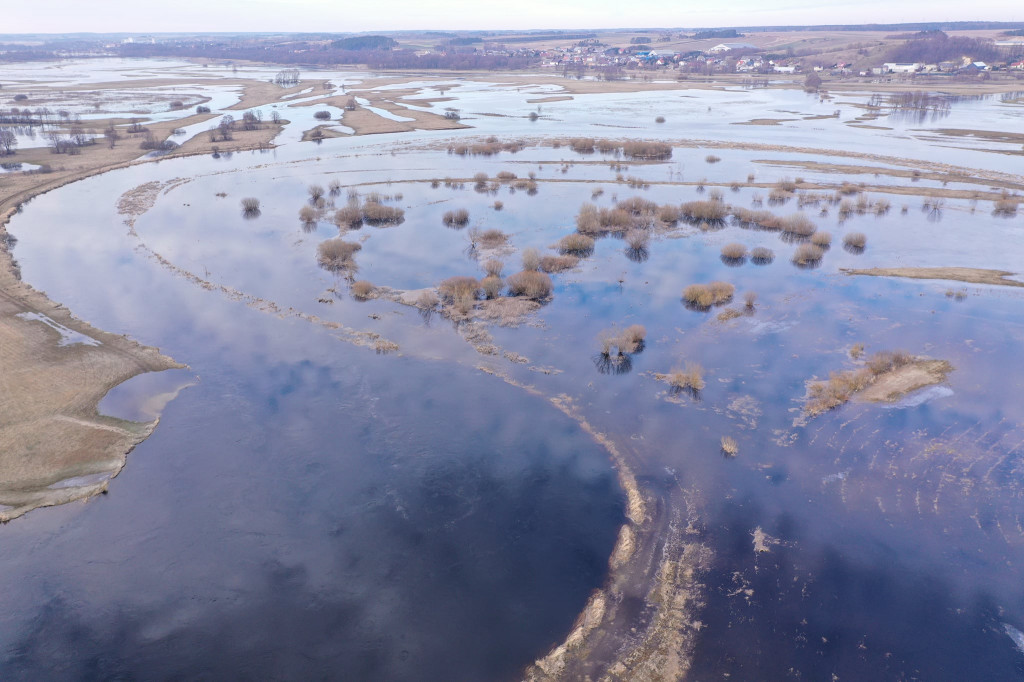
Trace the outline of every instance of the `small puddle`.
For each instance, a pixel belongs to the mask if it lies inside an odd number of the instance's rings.
[[[47,316],[43,314],[35,312],[24,312],[16,315],[19,319],[38,321],[57,331],[60,336],[59,346],[65,346],[79,344],[93,346],[98,346],[102,344],[99,341],[81,333],[68,328],[56,322]]]

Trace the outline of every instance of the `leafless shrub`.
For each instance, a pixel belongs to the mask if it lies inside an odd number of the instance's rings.
[[[664,376],[664,380],[676,391],[687,391],[692,393],[696,393],[700,391],[706,386],[703,377],[704,370],[700,364],[688,361],[683,369],[676,369]]]
[[[681,217],[681,212],[678,206],[671,204],[666,204],[659,207],[657,213],[657,217],[661,222],[672,225],[678,222]]]
[[[749,311],[754,310],[756,304],[757,298],[757,293],[752,291],[748,291],[744,293],[744,298],[745,308]]]
[[[993,215],[1005,217],[1012,217],[1016,215],[1018,210],[1019,201],[1016,197],[1004,196],[1002,198],[994,202]]]
[[[476,240],[479,245],[485,248],[496,248],[507,243],[508,239],[508,235],[496,228],[483,230],[478,233]]]
[[[683,292],[683,298],[689,308],[697,310],[708,310],[714,305],[723,305],[731,300],[735,289],[733,285],[718,281],[707,284],[693,284],[686,287]]]
[[[355,281],[351,286],[351,292],[354,297],[361,300],[364,300],[370,296],[374,292],[375,288],[373,284],[365,280]]]
[[[728,214],[728,207],[720,201],[708,200],[685,202],[680,208],[681,213],[684,219],[691,223],[707,222],[712,225],[721,225]]]
[[[534,271],[539,269],[541,255],[538,249],[530,247],[524,250],[522,254],[522,262],[523,270],[528,271]]]
[[[501,211],[502,210],[504,205],[502,201],[498,200],[496,200],[493,204],[493,209],[497,211]]]
[[[260,215],[260,200],[257,198],[250,197],[241,199],[241,204],[244,216],[248,218],[255,217]]]
[[[616,208],[623,210],[634,216],[647,216],[655,214],[658,210],[658,206],[655,202],[639,197],[632,197],[618,202],[617,201]]]
[[[723,454],[729,457],[735,457],[739,451],[739,447],[737,442],[732,436],[721,436],[721,450]]]
[[[655,118],[655,122],[661,124],[659,123],[664,123],[666,120],[664,116],[659,115]]]
[[[721,158],[712,154],[705,157],[705,161],[710,164],[721,162]]]
[[[721,258],[734,261],[744,259],[747,255],[747,249],[745,245],[738,243],[731,243],[724,245],[721,249]]]
[[[310,197],[310,201],[314,203],[318,201],[324,196],[325,190],[321,185],[317,184],[313,184],[308,187],[308,193]]]
[[[416,307],[423,311],[432,311],[440,302],[438,295],[432,290],[425,290],[418,295],[415,302]]]
[[[539,268],[542,272],[551,273],[556,273],[571,269],[577,266],[579,262],[579,258],[572,255],[546,255],[540,258]]]
[[[589,255],[593,252],[595,242],[592,238],[582,234],[576,233],[564,236],[558,243],[558,251],[562,254],[574,255],[580,257],[585,257]]]
[[[316,210],[306,204],[299,209],[299,217],[301,222],[307,225],[315,223],[318,217]]]
[[[339,238],[333,238],[320,243],[317,248],[319,265],[328,270],[337,271],[349,268],[354,265],[353,255],[362,248],[360,243],[347,242]]]
[[[830,232],[824,231],[819,231],[812,234],[810,240],[812,244],[821,248],[826,249],[830,247],[832,240],[832,236]]]
[[[785,190],[778,188],[773,188],[769,193],[768,199],[769,205],[775,206],[785,204],[788,200],[792,198],[793,194]]]
[[[472,277],[466,276],[455,276],[446,279],[440,283],[438,289],[443,300],[450,303],[456,303],[460,301],[472,301],[476,299],[480,291],[480,284],[478,280]]]
[[[631,229],[626,234],[625,239],[629,249],[635,251],[639,251],[646,250],[649,243],[650,236],[647,231],[639,229]]]
[[[449,227],[458,228],[465,227],[469,221],[469,213],[467,209],[459,209],[446,211],[443,215],[442,219],[444,224]]]
[[[483,268],[487,276],[500,278],[505,263],[495,259],[491,259],[483,262]]]
[[[629,158],[640,159],[666,159],[671,157],[672,153],[672,146],[668,143],[653,141],[627,141],[622,146],[622,150],[624,155]]]
[[[487,299],[493,299],[498,298],[504,285],[501,277],[490,275],[481,280],[480,284],[484,294]]]
[[[332,179],[328,185],[328,191],[330,196],[334,197],[339,195],[341,191],[341,182],[337,179]]]
[[[593,153],[595,144],[595,140],[592,138],[574,138],[569,141],[570,148],[579,153]]]
[[[526,269],[508,277],[507,282],[509,293],[514,296],[521,296],[535,300],[542,300],[549,297],[553,289],[551,278],[547,274],[531,269]]]
[[[343,229],[358,228],[362,222],[362,211],[358,205],[354,204],[349,204],[337,210],[334,215],[333,221],[339,228]]]
[[[801,213],[796,213],[781,219],[780,224],[780,228],[784,234],[792,236],[805,238],[811,236],[817,229],[813,222],[805,215]]]
[[[756,264],[762,265],[771,263],[774,259],[774,253],[770,248],[764,247],[754,247],[750,253],[751,261]]]
[[[915,358],[904,351],[882,351],[871,356],[861,368],[840,372],[832,372],[826,381],[808,382],[808,399],[804,406],[805,413],[814,415],[827,411],[845,403],[856,393],[867,387],[879,376],[912,363]]]
[[[792,193],[796,190],[798,186],[797,182],[789,178],[781,178],[776,184],[776,188],[780,190],[788,193]]]
[[[363,219],[367,224],[379,226],[396,225],[404,221],[404,210],[396,207],[388,206],[374,202],[366,202],[362,208]]]
[[[810,266],[817,265],[823,257],[824,251],[819,247],[810,243],[806,243],[798,246],[792,258],[793,263],[800,266]]]
[[[865,248],[867,238],[865,234],[860,232],[853,232],[845,235],[843,239],[844,245],[849,249],[853,249],[861,251]]]

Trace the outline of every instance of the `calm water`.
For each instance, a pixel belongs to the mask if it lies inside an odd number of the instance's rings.
[[[135,393],[166,393],[198,376],[165,410],[156,434],[134,452],[107,496],[81,505],[36,512],[1,530],[3,583],[11,605],[0,618],[6,676],[131,676],[160,678],[234,672],[290,678],[324,673],[367,679],[503,679],[562,638],[591,589],[600,585],[623,508],[606,455],[544,401],[472,369],[478,364],[497,369],[547,396],[570,395],[588,419],[631,450],[639,481],[678,509],[697,498],[702,540],[713,550],[692,677],[750,679],[1024,679],[1024,660],[1006,626],[1024,630],[1022,588],[1021,375],[1008,373],[1024,340],[1019,289],[846,277],[838,268],[907,265],[1018,268],[1020,219],[993,218],[988,202],[946,201],[940,220],[920,210],[920,198],[895,197],[890,214],[840,221],[805,210],[836,238],[820,269],[799,270],[788,261],[795,247],[774,234],[732,227],[706,234],[687,227],[653,241],[644,262],[629,261],[620,240],[605,238],[578,270],[556,276],[555,297],[538,315],[543,324],[490,329],[497,344],[531,359],[522,365],[475,353],[448,323],[386,301],[356,302],[340,279],[316,268],[316,243],[337,233],[330,223],[305,232],[296,218],[308,183],[332,180],[401,197],[407,221],[394,228],[362,227],[358,277],[397,288],[428,287],[451,275],[481,273],[464,233],[441,225],[443,211],[466,207],[474,225],[513,234],[506,274],[515,271],[523,247],[546,248],[573,229],[575,212],[600,185],[599,206],[635,195],[675,203],[700,197],[694,186],[623,187],[603,162],[560,171],[558,161],[602,160],[548,147],[483,160],[403,147],[411,138],[285,146],[272,153],[174,161],[91,179],[36,199],[11,225],[24,278],[93,323],[161,347],[191,370]],[[806,379],[850,366],[846,351],[857,342],[948,359],[956,368],[944,389],[890,409],[852,404],[804,424],[796,422]],[[787,175],[835,183],[840,176],[774,167],[762,162],[807,159],[805,154],[720,150],[721,164],[707,165],[703,149],[676,150],[671,162],[626,170],[651,181],[773,179]],[[195,285],[155,263],[149,251],[219,286],[357,329],[374,331],[401,344],[401,356],[378,356],[292,314],[280,316]],[[759,293],[757,312],[726,323],[682,307],[678,294],[685,285],[716,278]],[[649,340],[627,374],[602,375],[594,365],[595,337],[605,327],[645,324]],[[164,194],[129,235],[114,207],[84,197],[117,195],[144,181],[197,178]],[[537,172],[539,194],[430,189],[430,178]],[[695,112],[739,98],[766,98],[777,108],[825,106],[794,92],[675,94]],[[703,364],[707,386],[697,399],[669,394],[653,377],[689,360]],[[666,102],[611,95],[587,113],[598,121],[632,112],[650,119]],[[772,265],[727,267],[717,253],[730,240],[775,250]],[[855,128],[843,133],[898,155],[929,152],[909,138],[899,151]],[[834,141],[770,128],[773,142],[826,147]],[[517,133],[532,124],[516,119],[480,118],[483,132]],[[568,132],[583,113],[577,103],[560,103],[559,121],[539,121]],[[863,255],[843,251],[839,235],[856,229],[869,235]],[[243,195],[262,198],[261,217],[246,221],[237,209]],[[722,434],[736,437],[741,454],[725,460],[718,451]],[[489,94],[481,88],[463,95],[465,111],[493,111],[473,106]],[[726,201],[749,206],[756,190],[726,191]],[[755,551],[753,533],[760,528],[768,551]],[[980,166],[988,154],[959,151]],[[423,133],[416,142],[450,138]]]

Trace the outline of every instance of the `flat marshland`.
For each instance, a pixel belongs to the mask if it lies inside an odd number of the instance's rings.
[[[383,679],[528,679],[782,677],[873,679],[902,670],[924,677],[1005,678],[1019,662],[1011,628],[1024,628],[1019,580],[1005,567],[1021,560],[1021,379],[1008,371],[1023,344],[1020,239],[1024,178],[991,136],[947,149],[954,129],[999,128],[1005,102],[995,97],[953,101],[934,122],[877,114],[890,131],[855,127],[872,93],[810,94],[801,89],[582,81],[545,74],[493,79],[330,71],[303,73],[303,88],[266,88],[272,70],[247,65],[218,85],[208,68],[179,64],[173,77],[190,111],[142,123],[182,142],[154,157],[128,134],[101,155],[100,141],[69,157],[24,144],[13,158],[25,166],[0,175],[5,218],[1,307],[4,465],[21,476],[0,493],[6,515],[108,491],[88,502],[32,512],[5,527],[4,589],[13,596],[0,636],[8,652],[0,667],[30,677],[51,661],[36,632],[60,644],[62,666],[80,672],[102,659],[105,674],[181,676],[198,669],[259,671],[250,661],[271,661],[282,676],[314,675],[328,661],[347,676]],[[198,381],[164,406],[158,426],[111,406],[155,397],[135,381],[154,371],[185,365]],[[771,126],[738,126],[772,110],[785,120]],[[224,140],[220,125],[229,110],[240,126]],[[864,600],[864,584],[886,598]],[[279,636],[286,625],[303,645]]]

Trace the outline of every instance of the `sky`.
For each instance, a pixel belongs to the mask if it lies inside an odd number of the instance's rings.
[[[172,0],[166,3],[141,0],[47,0],[42,6],[23,0],[1,0],[5,6],[0,12],[0,33],[130,32],[134,33],[207,31],[228,32],[356,32],[415,29],[439,30],[660,27],[696,27],[776,25],[888,23],[967,20],[1024,21],[1024,3],[1017,0],[860,0],[730,0],[726,2],[683,0],[514,0],[505,3],[492,0],[370,0],[365,2],[340,0]]]

